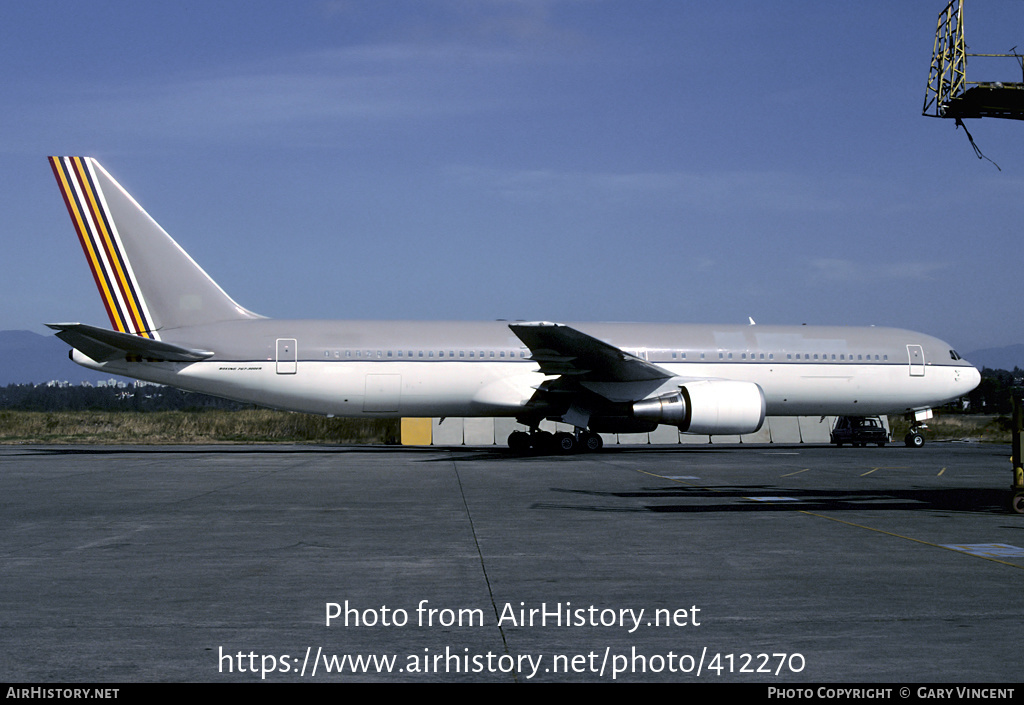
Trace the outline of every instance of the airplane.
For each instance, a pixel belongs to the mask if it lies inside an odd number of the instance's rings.
[[[516,452],[600,451],[603,433],[647,432],[665,423],[691,435],[748,434],[759,431],[767,416],[904,414],[912,422],[906,444],[923,445],[920,428],[936,406],[966,394],[980,383],[980,372],[940,339],[912,331],[878,327],[741,325],[615,323],[359,321],[282,320],[263,317],[237,304],[157,223],[93,157],[50,157],[50,163],[106,310],[111,329],[80,323],[47,324],[71,347],[70,359],[88,368],[279,409],[342,417],[513,417],[529,430],[512,431],[507,444]],[[540,429],[545,420],[563,422],[575,430],[553,434]]]

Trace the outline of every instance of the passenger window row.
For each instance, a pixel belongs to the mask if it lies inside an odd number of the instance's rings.
[[[842,353],[838,354],[832,353],[785,353],[785,360],[818,361],[842,361],[879,362],[888,361],[888,354],[848,354]],[[731,361],[773,361],[777,359],[774,353],[747,353],[717,352],[717,359]],[[671,352],[671,360],[697,360],[696,353],[691,353],[681,352]],[[701,352],[698,359],[704,361],[706,353]],[[779,360],[783,359],[780,352]]]
[[[526,360],[530,358],[529,350],[407,350],[347,349],[345,350],[324,350],[324,357],[328,359],[437,359],[484,360],[517,359]],[[888,362],[888,354],[786,353],[784,359],[788,361],[851,362]],[[738,353],[718,351],[717,360],[728,361],[776,361],[775,353]],[[652,363],[687,360],[704,361],[716,353],[673,351],[670,358],[659,360],[657,353],[650,356]],[[781,352],[778,359],[783,360]]]
[[[528,354],[527,350],[457,350],[391,350],[359,349],[355,350],[347,349],[343,350],[324,350],[324,357],[328,359],[439,359],[513,359],[517,357],[523,359],[527,358]]]

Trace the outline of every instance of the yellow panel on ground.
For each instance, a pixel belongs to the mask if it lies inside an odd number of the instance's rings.
[[[432,420],[429,418],[401,418],[401,445],[418,446],[427,446],[431,445],[432,439]]]

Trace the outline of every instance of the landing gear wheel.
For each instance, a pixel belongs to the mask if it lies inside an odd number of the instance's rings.
[[[518,454],[524,454],[529,452],[531,448],[531,441],[530,434],[523,431],[515,431],[510,434],[507,442],[511,451]]]
[[[1016,514],[1024,514],[1024,492],[1017,492],[1012,495],[1010,506],[1011,511]]]
[[[598,433],[584,432],[580,439],[580,445],[583,450],[587,452],[595,452],[600,451],[603,447],[603,440]]]
[[[533,450],[538,453],[544,453],[549,452],[555,445],[555,437],[552,433],[544,431],[538,431],[531,434],[531,445]]]
[[[574,435],[566,432],[561,432],[554,435],[555,449],[562,454],[569,454],[575,452],[577,449],[577,442]]]
[[[925,440],[923,436],[920,433],[912,432],[905,435],[905,444],[909,447],[919,448],[923,447]]]

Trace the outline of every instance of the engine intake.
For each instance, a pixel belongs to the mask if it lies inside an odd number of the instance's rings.
[[[754,433],[760,429],[765,419],[766,405],[764,394],[759,385],[749,382],[726,380],[700,380],[680,385],[679,391],[635,402],[632,407],[634,418],[677,426],[682,432],[709,435]]]

